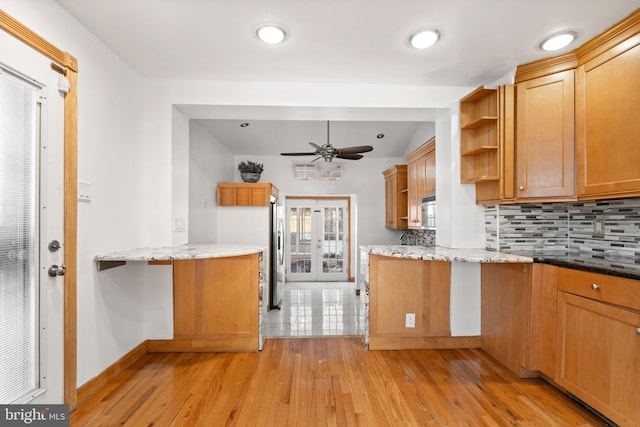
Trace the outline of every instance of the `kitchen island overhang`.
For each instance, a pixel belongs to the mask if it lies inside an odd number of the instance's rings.
[[[265,293],[267,284],[265,246],[243,245],[188,244],[174,247],[149,247],[110,252],[94,256],[98,271],[104,271],[100,264],[111,268],[131,262],[146,262],[152,269],[154,265],[170,264],[173,286],[173,339],[147,339],[148,351],[260,351],[263,347],[265,336]]]

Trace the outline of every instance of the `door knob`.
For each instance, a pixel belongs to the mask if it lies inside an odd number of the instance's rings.
[[[67,270],[66,265],[65,267],[63,263],[62,265],[58,266],[59,265],[53,265],[49,267],[48,272],[49,276],[54,277],[59,276],[63,276],[66,274]]]

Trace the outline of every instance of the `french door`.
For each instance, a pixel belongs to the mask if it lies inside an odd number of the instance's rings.
[[[287,281],[348,281],[349,238],[349,222],[348,201],[344,199],[287,199],[287,205],[288,231],[289,235],[287,255]]]

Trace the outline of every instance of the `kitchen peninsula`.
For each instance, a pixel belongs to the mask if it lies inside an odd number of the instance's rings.
[[[450,309],[456,305],[460,295],[451,293],[451,263],[490,263],[531,264],[534,258],[480,249],[461,249],[432,246],[377,245],[361,246],[360,261],[360,283],[365,292],[363,299],[365,318],[363,337],[365,346],[370,349],[443,348],[480,347],[480,334],[452,336],[451,325],[461,313]],[[461,292],[466,300],[473,299],[473,288]],[[479,288],[476,293],[479,299],[475,302],[478,317],[480,313]]]
[[[172,265],[173,287],[173,340],[153,340],[154,351],[257,351],[262,349],[264,339],[263,322],[264,310],[262,304],[265,286],[264,247],[251,245],[184,245],[176,247],[142,248],[107,253],[93,257],[99,271],[129,262],[146,262],[150,265],[163,264]]]

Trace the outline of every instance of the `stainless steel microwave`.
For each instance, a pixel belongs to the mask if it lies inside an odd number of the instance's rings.
[[[436,226],[436,201],[435,196],[430,196],[422,199],[421,208],[421,215],[422,229],[431,230],[435,230]]]

